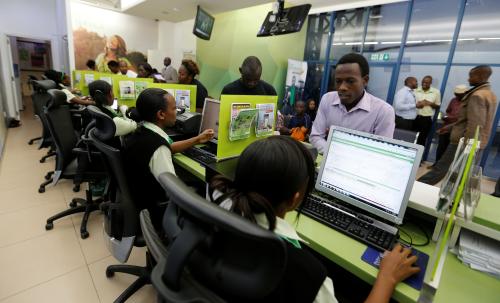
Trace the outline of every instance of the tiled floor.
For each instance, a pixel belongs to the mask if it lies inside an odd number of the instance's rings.
[[[111,279],[106,278],[105,269],[107,265],[119,263],[107,252],[102,235],[102,215],[97,212],[92,213],[88,226],[90,237],[82,241],[79,231],[82,215],[75,215],[56,221],[53,230],[47,232],[44,227],[47,218],[68,207],[69,201],[76,196],[83,196],[85,187],[78,193],[73,193],[71,181],[62,180],[56,187],[47,187],[46,192],[40,195],[37,190],[46,172],[54,168],[54,157],[42,164],[38,161],[47,150],[38,150],[36,144],[30,146],[27,143],[30,138],[38,136],[41,132],[40,122],[32,116],[29,107],[22,115],[22,127],[9,129],[4,152],[0,160],[0,303],[38,302],[69,302],[74,303],[113,302],[125,288],[134,281],[134,277],[123,274],[117,274]],[[156,293],[149,285],[137,293],[126,302],[156,302]],[[128,263],[141,265],[145,264],[145,249],[134,248]]]
[[[9,130],[4,153],[0,161],[0,303],[42,302],[73,302],[77,303],[112,302],[126,287],[132,283],[134,278],[128,275],[118,274],[109,280],[105,275],[105,266],[117,263],[105,248],[102,235],[102,216],[97,212],[92,214],[88,226],[90,237],[82,241],[79,231],[81,215],[74,215],[55,222],[54,229],[50,231],[44,231],[45,220],[50,216],[66,208],[69,201],[74,197],[83,195],[83,185],[81,193],[72,193],[72,183],[63,179],[56,187],[47,187],[46,193],[40,194],[36,191],[46,172],[54,168],[54,158],[49,159],[44,165],[38,162],[46,150],[38,150],[36,145],[26,145],[29,139],[41,133],[39,121],[34,119],[28,108],[22,115],[22,126]],[[151,286],[147,286],[133,296],[128,302],[155,302],[155,292]],[[128,263],[143,265],[145,261],[145,249],[134,248]],[[489,193],[493,191],[494,182],[483,181],[483,191]],[[419,171],[418,176],[422,175],[426,170],[425,164]]]

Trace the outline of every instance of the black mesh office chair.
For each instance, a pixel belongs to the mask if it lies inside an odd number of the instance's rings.
[[[416,144],[417,140],[418,140],[419,132],[416,132],[408,130],[395,128],[393,138],[399,140]]]
[[[31,88],[32,92],[31,99],[32,97],[33,110],[34,116],[39,118],[39,116],[36,112],[35,114],[34,104],[35,100],[34,99],[35,91],[36,93],[34,86],[33,81],[37,81],[38,79],[36,76],[32,75],[28,75],[28,79],[27,83]],[[42,139],[41,135],[40,137],[36,137],[29,140],[28,144],[31,145],[36,141],[40,140]]]
[[[40,119],[42,126],[42,136],[40,137],[34,138],[29,141],[28,144],[32,144],[36,141],[40,139],[38,149],[49,148],[48,152],[40,159],[40,163],[44,163],[46,159],[52,156],[55,156],[55,146],[53,141],[49,130],[47,121],[43,111],[51,97],[48,93],[48,90],[57,88],[57,86],[55,82],[51,80],[32,80],[31,84],[33,88],[32,103],[34,115]]]
[[[112,146],[115,132],[115,125],[112,119],[102,112],[95,106],[88,106],[87,109],[95,122],[95,126],[89,133],[90,140],[95,147],[102,153],[107,168],[111,177],[111,185],[116,191],[114,197],[111,202],[103,203],[102,208],[105,214],[104,232],[108,249],[117,260],[123,263],[127,261],[133,247],[145,247],[145,242],[140,231],[139,220],[139,212],[130,192],[123,166],[122,158],[120,149]],[[147,252],[146,257],[147,263],[145,267],[130,265],[110,265],[106,270],[106,276],[109,278],[118,272],[130,274],[137,276],[137,280],[126,289],[114,302],[125,302],[128,298],[145,285],[150,283],[150,275],[154,262],[149,252]]]
[[[69,107],[66,101],[66,95],[59,90],[52,89],[48,91],[51,98],[44,112],[47,119],[49,129],[56,147],[56,166],[52,177],[48,180],[40,185],[39,192],[44,192],[47,184],[52,183],[54,186],[61,178],[75,180],[78,168],[78,156],[83,157],[91,157],[95,164],[93,170],[87,170],[81,173],[78,177],[81,182],[101,181],[107,177],[106,173],[102,168],[98,169],[99,163],[103,164],[100,153],[77,147],[78,139],[73,127]],[[80,230],[82,238],[87,238],[89,235],[86,228],[88,219],[91,212],[98,210],[102,199],[93,200],[91,191],[87,188],[86,193],[86,199],[74,198],[70,204],[71,208],[48,218],[45,228],[50,231],[53,227],[53,222],[58,219],[75,213],[84,212]]]
[[[159,180],[171,200],[162,222],[168,243],[167,254],[159,260],[153,271],[151,279],[161,298],[167,302],[255,302],[269,299],[269,294],[276,289],[283,277],[286,261],[286,247],[282,239],[273,233],[241,217],[227,211],[207,201],[196,194],[174,175],[167,173],[160,175]],[[150,242],[151,229],[146,226],[143,231],[148,247],[155,247],[159,245]]]

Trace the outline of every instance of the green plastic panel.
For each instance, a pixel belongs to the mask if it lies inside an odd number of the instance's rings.
[[[255,132],[255,121],[250,134],[250,137],[242,140],[232,141],[229,140],[229,131],[231,119],[232,103],[249,103],[251,108],[255,108],[257,104],[262,104],[271,103],[275,104],[275,109],[273,114],[275,118],[274,121],[273,132],[275,128],[276,118],[277,96],[255,96],[233,95],[223,95],[221,98],[221,103],[219,117],[218,148],[217,146],[217,159],[224,159],[239,156],[246,147],[253,142],[264,137],[256,137]]]
[[[190,111],[195,113],[196,109],[196,102],[197,86],[195,85],[171,84],[173,83],[150,83],[147,88],[158,88],[166,90],[189,90],[190,92]]]

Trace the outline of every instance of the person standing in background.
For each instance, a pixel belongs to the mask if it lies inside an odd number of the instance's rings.
[[[471,69],[469,73],[469,84],[473,87],[466,92],[462,99],[461,107],[458,115],[458,119],[452,127],[450,137],[450,143],[440,159],[430,171],[417,180],[427,184],[433,185],[443,179],[452,163],[461,138],[464,138],[465,142],[469,139],[474,139],[477,127],[479,127],[479,138],[480,144],[476,157],[479,162],[483,152],[489,141],[491,133],[497,105],[497,98],[491,89],[491,85],[488,81],[492,73],[492,68],[484,64]]]
[[[433,119],[434,114],[436,109],[439,109],[441,102],[441,98],[439,90],[431,86],[432,84],[432,76],[427,75],[423,78],[421,83],[421,87],[416,89],[415,93],[416,99],[417,116],[414,123],[415,131],[419,132],[419,136],[416,144],[418,144],[425,146],[429,133],[432,127]]]
[[[164,65],[165,65],[161,72],[162,75],[164,79],[167,83],[178,83],[178,75],[177,71],[171,64],[171,60],[169,57],[165,57],[164,60]]]
[[[446,110],[446,114],[443,118],[444,124],[437,132],[439,135],[439,140],[437,149],[436,154],[436,163],[441,158],[444,153],[450,142],[450,137],[451,129],[453,125],[458,119],[459,112],[461,107],[461,100],[465,93],[467,92],[468,88],[467,86],[462,84],[463,85],[457,85],[454,89],[454,93],[455,97],[449,103]]]
[[[414,91],[418,86],[417,78],[413,77],[407,77],[404,82],[405,86],[398,91],[395,96],[394,100],[393,105],[395,112],[396,117],[395,118],[396,128],[414,131],[414,122],[417,115],[416,103],[416,99]]]

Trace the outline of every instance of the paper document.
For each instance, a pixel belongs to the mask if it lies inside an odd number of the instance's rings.
[[[100,80],[102,80],[106,82],[112,86],[113,85],[112,81],[113,82],[111,77],[102,76],[101,75]]]
[[[148,82],[142,81],[135,81],[135,92],[136,96],[135,98],[137,99],[142,91],[146,89],[148,85]]]
[[[85,74],[84,78],[85,80],[85,86],[87,86],[95,80],[94,74]]]
[[[176,90],[175,93],[176,104],[177,108],[189,108],[190,106],[190,90]]]
[[[231,122],[229,138],[231,142],[232,141],[245,139],[250,137],[251,132],[252,124],[257,114],[257,109],[241,109],[235,119]]]
[[[135,97],[135,88],[134,81],[119,81],[120,97],[120,99],[134,99]]]
[[[255,132],[257,137],[273,135],[274,119],[274,114],[275,104],[270,103],[268,104],[256,104],[256,108],[258,112],[257,115],[256,128]]]

